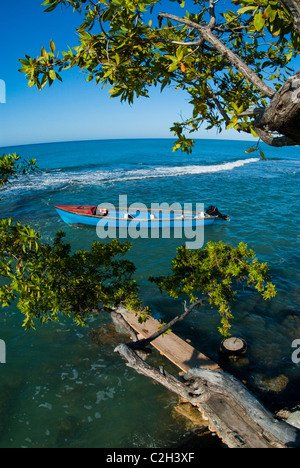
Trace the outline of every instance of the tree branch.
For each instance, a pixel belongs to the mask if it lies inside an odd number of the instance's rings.
[[[296,74],[289,78],[277,92],[270,104],[265,110],[262,115],[258,117],[253,125],[262,131],[261,138],[270,145],[275,146],[285,146],[300,145],[299,122],[300,124],[300,101],[299,97],[300,93],[300,72],[297,72]],[[272,134],[284,136],[279,138],[271,136]]]
[[[230,121],[230,119],[226,112],[222,106],[219,100],[215,94],[209,86],[208,89],[208,90],[211,97],[217,107],[219,111],[223,117],[226,123],[226,125],[229,125]]]
[[[210,21],[207,26],[207,29],[213,30],[216,24],[216,23],[215,4],[220,0],[210,0],[209,12],[211,17]]]
[[[250,108],[243,112],[238,115],[240,116],[260,116],[264,113],[265,109],[264,107],[260,107],[258,108]]]
[[[256,127],[253,128],[262,141],[270,146],[276,147],[295,146],[298,144],[293,140],[285,136],[277,137],[275,137],[266,131]]]
[[[284,7],[288,9],[291,14],[294,20],[294,25],[297,32],[300,36],[300,4],[299,0],[280,0]]]
[[[253,84],[261,91],[263,95],[272,99],[276,92],[262,81],[250,67],[245,63],[233,52],[224,44],[217,37],[210,28],[202,26],[190,20],[166,13],[160,13],[158,18],[164,18],[169,19],[188,26],[197,30],[204,40],[216,49],[220,54],[231,62],[234,67],[238,70]]]
[[[197,404],[206,399],[204,395],[198,394],[191,396],[188,386],[185,386],[185,384],[175,377],[163,369],[159,370],[152,366],[147,363],[142,359],[131,349],[127,346],[123,344],[117,346],[114,351],[127,361],[127,366],[132,368],[140,374],[152,379],[156,382],[162,385],[170,391],[175,393],[187,401],[193,401],[193,404]]]

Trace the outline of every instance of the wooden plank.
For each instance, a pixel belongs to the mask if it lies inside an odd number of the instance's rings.
[[[126,345],[120,345],[114,350],[127,360],[129,366],[141,374],[151,378],[161,384],[198,408],[206,418],[212,431],[216,432],[226,445],[230,448],[275,448],[300,447],[300,431],[277,418],[262,406],[260,402],[235,378],[225,372],[213,361],[198,351],[176,335],[171,332],[152,341],[153,346],[184,372],[185,384],[168,372],[159,370],[145,362]],[[118,313],[136,332],[144,338],[149,338],[160,326],[160,322],[150,317],[145,323],[140,324],[135,313],[122,309],[118,309]]]
[[[174,364],[183,371],[186,372],[190,369],[196,367],[213,370],[221,370],[219,365],[197,350],[185,341],[180,338],[172,332],[170,332],[166,335],[160,336],[151,343],[156,349]],[[133,312],[121,308],[118,312],[119,312],[130,326],[139,334],[144,338],[147,338],[157,331],[162,324],[151,316],[145,323],[139,323],[137,315]]]

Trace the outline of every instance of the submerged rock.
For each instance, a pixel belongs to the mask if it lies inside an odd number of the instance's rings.
[[[294,314],[289,314],[284,320],[282,324],[283,329],[287,331],[286,332],[291,339],[295,339],[299,338],[300,334],[300,318],[299,316]]]
[[[209,427],[207,420],[203,418],[201,411],[196,407],[180,398],[178,404],[173,409],[173,419],[184,419],[185,427],[186,432],[182,438],[176,446],[177,447],[183,449],[217,448],[223,448],[223,443],[216,433],[213,433]]]
[[[208,428],[208,422],[203,418],[201,413],[198,408],[187,402],[182,399],[180,399],[178,403],[174,408],[173,413],[173,418],[186,418],[186,426],[188,430],[198,428],[196,429],[203,428]]]
[[[57,439],[56,441],[58,446],[68,446],[70,442],[76,438],[80,432],[82,428],[79,422],[75,417],[70,415],[63,418],[59,423],[57,430]]]
[[[296,407],[290,410],[288,409],[284,409],[282,410],[277,413],[277,417],[284,420],[291,425],[300,429],[300,406],[296,406]]]
[[[123,336],[117,331],[115,326],[113,323],[109,323],[100,327],[95,328],[90,331],[89,335],[90,341],[99,346],[106,346],[114,348],[116,346],[121,342],[127,339],[128,342],[128,336],[124,334]]]
[[[15,404],[18,398],[19,393],[22,387],[23,381],[21,377],[13,376],[13,381],[5,382],[1,382],[0,387],[0,437],[2,437],[6,430],[15,407]]]
[[[254,383],[255,386],[262,391],[268,393],[279,393],[283,392],[286,388],[289,382],[289,378],[282,374],[276,377],[269,377],[264,375],[258,374],[253,377]]]

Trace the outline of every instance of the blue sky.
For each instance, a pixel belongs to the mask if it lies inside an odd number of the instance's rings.
[[[76,28],[80,23],[79,15],[70,9],[56,10],[50,13],[44,13],[41,0],[14,0],[12,9],[12,3],[2,0],[0,4],[1,29],[0,34],[0,80],[4,80],[6,87],[6,104],[0,104],[0,147],[35,143],[118,138],[174,138],[169,129],[174,121],[190,116],[190,107],[185,94],[172,90],[166,90],[161,94],[157,88],[150,91],[150,99],[138,99],[132,107],[125,103],[121,104],[117,99],[110,99],[106,89],[102,90],[100,86],[86,82],[79,69],[70,70],[63,73],[63,83],[56,82],[50,89],[47,85],[41,92],[34,88],[28,88],[24,74],[17,72],[20,67],[18,60],[26,55],[37,56],[44,45],[47,49],[52,38],[58,50],[67,50],[67,46],[76,46]],[[199,138],[237,138],[250,139],[247,135],[240,135],[235,131],[224,132],[217,136],[215,129],[209,132],[202,130],[195,136]]]

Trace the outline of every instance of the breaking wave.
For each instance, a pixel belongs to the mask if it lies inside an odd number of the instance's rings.
[[[117,168],[113,170],[93,169],[82,166],[81,171],[74,167],[70,168],[45,170],[38,171],[30,175],[20,177],[19,179],[6,189],[6,192],[25,190],[62,190],[71,186],[95,185],[100,183],[133,180],[162,178],[169,177],[178,177],[192,175],[215,173],[226,171],[230,171],[248,164],[260,161],[259,157],[218,164],[206,165],[173,166],[171,167],[165,166],[159,167],[151,166],[141,169],[125,169]]]

